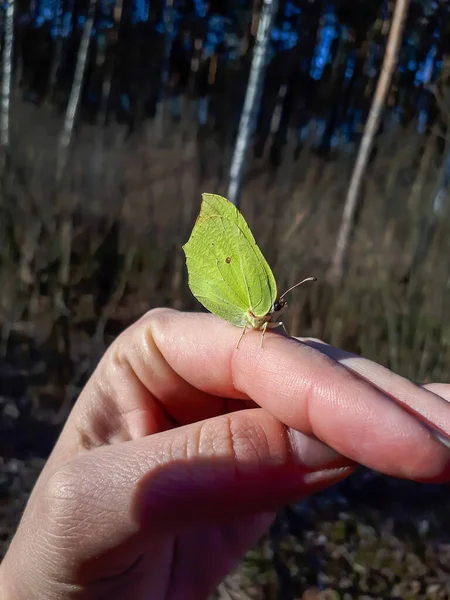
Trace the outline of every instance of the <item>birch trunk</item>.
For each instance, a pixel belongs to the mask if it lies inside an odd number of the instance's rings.
[[[159,84],[160,88],[157,101],[156,114],[156,122],[158,135],[162,140],[164,136],[165,114],[165,104],[167,96],[167,89],[169,78],[170,57],[171,55],[174,36],[174,4],[173,0],[166,0],[164,11],[164,50],[162,62],[160,82]]]
[[[96,0],[90,0],[87,18],[83,31],[78,52],[73,82],[68,102],[62,131],[60,136],[56,168],[56,192],[59,196],[63,176],[67,163],[70,143],[73,135],[73,131],[82,91],[89,47],[95,14]],[[59,277],[59,284],[55,299],[55,304],[59,313],[66,317],[70,314],[67,305],[67,288],[70,277],[70,270],[72,235],[72,209],[71,205],[63,204],[59,228],[60,262]]]
[[[4,23],[4,41],[2,61],[2,85],[1,100],[0,123],[0,142],[2,153],[2,161],[4,166],[5,161],[5,157],[9,147],[10,137],[10,103],[12,83],[13,59],[14,31],[14,22],[15,0],[7,0],[6,17]]]
[[[73,130],[80,100],[83,85],[89,46],[94,19],[96,6],[96,0],[90,0],[87,18],[83,31],[78,52],[73,82],[66,111],[63,127],[59,141],[59,149],[57,163],[57,181],[59,181],[67,162],[68,155],[68,151],[73,134]]]
[[[9,256],[11,249],[15,247],[13,230],[14,232],[14,227],[12,214],[7,206],[6,195],[7,184],[6,179],[8,171],[7,166],[7,162],[10,144],[10,110],[12,83],[13,60],[15,0],[8,0],[6,9],[6,13],[3,17],[2,23],[4,31],[2,54],[2,84],[0,110],[0,238],[3,242],[3,246],[5,255]],[[5,338],[2,332],[3,339],[8,339],[9,333],[7,333]]]
[[[227,197],[235,206],[239,207],[240,195],[248,148],[260,103],[261,90],[266,69],[266,59],[272,27],[277,9],[277,0],[264,0],[261,12],[246,93],[230,168],[229,181]]]
[[[355,214],[362,184],[373,144],[374,137],[379,126],[386,99],[398,59],[406,17],[409,5],[409,0],[397,0],[395,6],[385,54],[373,100],[349,186],[331,267],[328,276],[330,283],[337,285],[341,283],[344,273],[344,269],[353,227]]]

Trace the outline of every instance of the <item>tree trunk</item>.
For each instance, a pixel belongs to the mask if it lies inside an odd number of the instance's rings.
[[[277,9],[277,0],[263,0],[263,4],[260,17],[247,88],[231,164],[227,197],[235,206],[239,206],[240,193],[245,166],[247,150],[260,103],[261,89],[266,68],[266,59],[272,27]]]
[[[96,0],[90,0],[87,18],[84,27],[78,51],[74,77],[66,111],[63,127],[59,140],[59,144],[56,169],[56,194],[59,195],[63,176],[67,163],[70,143],[73,135],[73,131],[83,86],[90,40],[94,20],[96,5]],[[59,284],[55,298],[55,304],[59,313],[65,317],[69,314],[67,306],[67,290],[69,281],[72,244],[72,207],[65,202],[62,208],[59,226],[60,259]]]
[[[2,154],[2,161],[4,167],[7,150],[8,152],[10,137],[10,105],[13,63],[14,27],[14,22],[15,0],[7,0],[6,17],[4,23],[4,41],[2,63],[2,85],[1,100],[0,123],[0,142]]]
[[[52,55],[51,62],[49,86],[48,88],[50,97],[54,98],[57,80],[58,71],[61,65],[63,40],[62,36],[63,12],[64,9],[62,0],[58,0],[54,3],[56,14],[54,18],[54,26],[56,33],[55,46]]]
[[[164,136],[165,114],[165,103],[167,95],[167,90],[169,78],[170,60],[174,37],[174,27],[175,9],[173,0],[166,0],[164,11],[164,47],[161,70],[161,75],[159,85],[159,91],[156,110],[156,122],[158,129],[158,133],[161,140]]]
[[[15,0],[8,0],[7,4],[6,13],[2,23],[4,31],[2,54],[2,82],[0,112],[0,239],[3,243],[3,251],[7,257],[14,253],[15,244],[13,212],[9,209],[7,200],[8,196],[7,187],[7,178],[8,170],[7,165],[10,146],[10,110],[12,83],[13,61]]]
[[[339,285],[343,279],[344,268],[349,246],[359,194],[371,152],[375,135],[379,126],[384,106],[398,58],[406,16],[410,0],[397,0],[394,11],[385,54],[379,78],[356,161],[350,183],[346,199],[340,228],[331,267],[328,276],[330,282],[335,285]]]
[[[78,52],[73,82],[67,107],[62,131],[59,141],[59,148],[57,166],[57,180],[59,181],[67,162],[69,145],[71,141],[82,90],[90,40],[94,20],[96,5],[96,0],[90,0],[87,18],[84,27]]]

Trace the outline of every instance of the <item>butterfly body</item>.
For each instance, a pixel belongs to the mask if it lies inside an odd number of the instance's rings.
[[[271,315],[267,314],[259,317],[253,314],[253,313],[250,309],[247,314],[247,325],[251,328],[259,330],[267,323],[271,322]]]
[[[212,194],[203,194],[201,209],[188,242],[183,247],[186,257],[189,287],[199,302],[212,313],[243,329],[242,338],[247,328],[262,330],[261,344],[267,328],[277,327],[283,324],[275,321],[288,306],[283,297],[279,297],[275,280],[272,271],[260,250],[244,218],[234,205],[225,198]]]

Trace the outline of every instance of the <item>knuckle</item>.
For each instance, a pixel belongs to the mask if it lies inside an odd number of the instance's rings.
[[[251,411],[247,414],[243,412],[230,416],[228,425],[230,442],[233,454],[237,462],[254,466],[266,461],[270,453],[270,446],[266,429],[260,420],[253,417]]]
[[[158,307],[150,310],[146,313],[138,323],[142,323],[146,326],[144,327],[153,330],[151,331],[159,332],[160,330],[164,331],[169,321],[173,321],[174,317],[180,313],[174,309],[162,307]]]
[[[144,320],[153,319],[153,320],[163,318],[163,319],[172,317],[174,313],[179,312],[171,308],[163,307],[156,307],[149,310],[144,314],[143,318]]]
[[[131,350],[136,349],[138,353],[144,348],[154,345],[153,338],[162,336],[167,329],[168,323],[173,320],[174,316],[178,312],[172,309],[162,307],[151,309],[133,324],[120,334],[112,344],[108,350],[105,357],[111,364],[117,367],[127,366],[129,362],[128,356]]]
[[[178,313],[179,312],[169,308],[154,308],[147,312],[142,319],[143,328],[142,329],[142,334],[145,344],[149,346],[159,345],[157,340],[164,340],[167,335],[167,332],[171,330],[170,324]]]
[[[80,508],[81,498],[82,492],[80,484],[80,474],[71,464],[62,467],[51,476],[46,484],[44,495],[44,500],[49,510],[56,516],[60,514],[67,514],[68,511],[75,511]]]
[[[28,517],[31,530],[36,532],[32,544],[46,566],[48,573],[55,577],[71,577],[73,561],[80,551],[86,551],[93,546],[102,530],[103,516],[101,509],[105,504],[105,485],[101,475],[105,465],[92,466],[86,454],[62,466],[49,477],[36,497],[33,508]]]
[[[53,540],[64,540],[68,540],[76,535],[82,535],[89,527],[92,499],[92,488],[84,472],[82,461],[75,462],[59,468],[49,479],[45,486],[41,501],[42,505],[41,512],[44,516],[47,533]]]

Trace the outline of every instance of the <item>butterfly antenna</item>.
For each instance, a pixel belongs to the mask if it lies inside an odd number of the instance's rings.
[[[315,277],[309,277],[303,280],[291,287],[283,293],[280,297],[280,299],[283,299],[287,293],[291,292],[292,290],[301,285],[307,282],[312,282],[317,281],[317,278]]]

